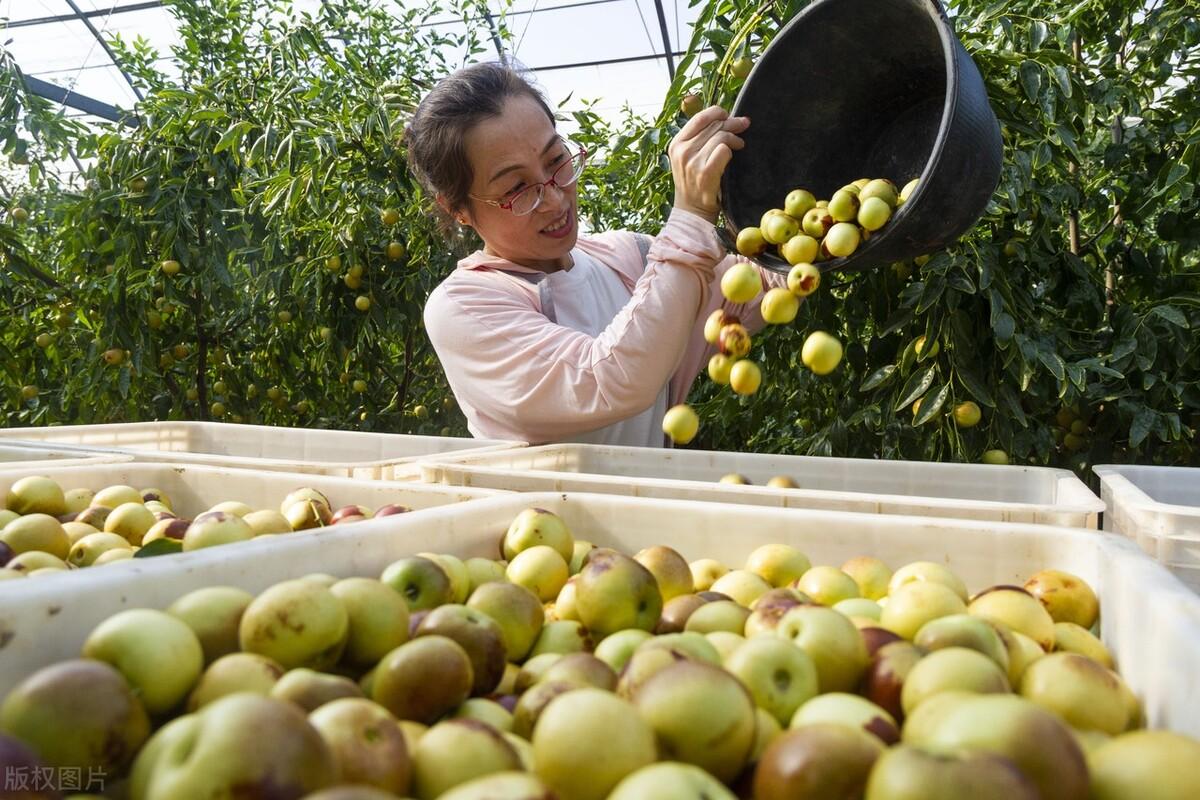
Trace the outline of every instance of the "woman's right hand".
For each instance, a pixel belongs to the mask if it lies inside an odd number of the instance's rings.
[[[732,117],[720,106],[712,106],[694,115],[673,139],[668,150],[675,186],[674,206],[698,215],[715,223],[719,209],[719,193],[721,177],[732,156],[732,152],[743,147],[744,143],[740,136],[750,125],[749,117]]]

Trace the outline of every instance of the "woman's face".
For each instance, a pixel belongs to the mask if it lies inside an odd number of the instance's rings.
[[[524,187],[550,180],[556,169],[573,155],[558,135],[551,121],[537,102],[525,95],[507,99],[501,114],[477,125],[467,135],[465,141],[467,155],[474,176],[470,194],[477,198],[506,202]],[[484,241],[486,252],[519,264],[544,271],[552,271],[570,265],[569,254],[577,239],[576,183],[564,188],[546,186],[540,203],[532,213],[522,216],[475,199],[469,199],[467,207],[461,212]]]

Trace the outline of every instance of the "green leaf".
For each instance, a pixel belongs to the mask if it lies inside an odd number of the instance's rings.
[[[993,280],[993,260],[990,258],[984,258],[980,266],[979,290],[986,290],[991,287]]]
[[[946,287],[946,281],[944,273],[937,273],[930,277],[926,282],[924,290],[916,307],[916,313],[920,314],[935,305],[942,296]]]
[[[221,285],[227,287],[232,287],[234,283],[233,277],[229,272],[224,263],[219,259],[213,259],[210,264],[213,273]]]
[[[900,300],[903,307],[908,308],[915,305],[924,293],[925,289],[925,281],[914,281],[907,286],[901,291]]]
[[[1090,274],[1087,265],[1083,260],[1073,253],[1068,252],[1063,254],[1066,264],[1077,277],[1084,280],[1089,280]]]
[[[1055,126],[1055,131],[1059,139],[1065,147],[1067,147],[1078,160],[1079,156],[1076,140],[1074,134],[1066,125],[1059,124]]]
[[[988,295],[990,310],[990,318],[993,328],[1004,310],[1004,304],[1003,297],[999,290],[990,290]]]
[[[1135,354],[1135,361],[1142,370],[1148,370],[1152,368],[1157,357],[1158,349],[1158,340],[1153,330],[1145,325],[1137,330],[1137,340],[1138,348]]]
[[[1144,405],[1140,405],[1132,420],[1129,432],[1129,446],[1138,447],[1147,437],[1155,425],[1157,414],[1151,409]]]
[[[884,329],[880,332],[879,336],[884,337],[889,335],[897,331],[910,323],[914,319],[914,314],[912,310],[901,310],[885,323]]]
[[[713,28],[704,31],[702,35],[712,43],[721,45],[727,48],[731,44],[733,37],[733,31],[720,28]]]
[[[917,356],[915,346],[915,339],[911,339],[901,352],[900,363],[900,369],[902,374],[907,374],[917,362]]]
[[[1068,99],[1071,98],[1073,89],[1070,78],[1070,74],[1065,66],[1057,65],[1051,68],[1051,72],[1063,97]]]
[[[959,366],[955,370],[955,374],[968,393],[981,404],[992,408],[996,405],[991,393],[983,382],[973,370]]]
[[[1037,20],[1030,26],[1030,51],[1034,51],[1039,50],[1049,35],[1049,30],[1046,24],[1042,20]]]
[[[1037,351],[1038,359],[1050,372],[1060,383],[1066,379],[1066,365],[1062,358],[1055,352],[1038,346]]]
[[[182,552],[182,540],[165,537],[153,541],[143,546],[136,551],[133,556],[134,559],[153,557],[178,553]]]
[[[1078,391],[1082,392],[1086,392],[1086,370],[1081,366],[1077,364],[1072,364],[1067,367],[1068,378]]]
[[[1042,67],[1032,60],[1024,60],[1019,67],[1019,76],[1021,84],[1026,96],[1031,103],[1038,103],[1042,85]]]
[[[1163,184],[1162,191],[1168,190],[1188,175],[1189,169],[1185,164],[1175,163],[1171,165]]]
[[[224,132],[213,150],[213,154],[218,154],[226,150],[236,147],[246,132],[253,128],[253,124],[246,121],[240,121],[233,124]]]
[[[915,373],[908,381],[901,392],[901,400],[895,404],[894,411],[898,412],[911,405],[916,399],[924,394],[932,384],[936,375],[936,366],[931,366],[922,373]]]
[[[1006,384],[1001,387],[1000,392],[1000,399],[1011,413],[1013,418],[1023,427],[1028,427],[1028,421],[1020,402],[1011,386]]]
[[[1013,337],[1015,330],[1015,320],[1006,312],[1001,312],[992,325],[993,331],[1000,342],[1007,342]]]
[[[950,287],[964,294],[973,295],[977,289],[974,284],[966,275],[961,272],[956,270],[949,275],[949,283]]]
[[[1176,441],[1182,438],[1182,425],[1178,414],[1173,412],[1165,415],[1167,428],[1170,440]]]
[[[1033,362],[1027,359],[1025,353],[1021,353],[1021,392],[1025,392],[1030,391],[1030,386],[1033,382]]]
[[[953,349],[957,364],[959,356],[968,356],[975,351],[975,330],[972,317],[960,308],[954,311],[951,317],[951,329]]]
[[[1094,4],[1094,0],[1079,0],[1079,2],[1060,17],[1065,21],[1070,21],[1081,15],[1085,11],[1091,9]]]
[[[1106,366],[1097,358],[1089,358],[1077,362],[1077,365],[1085,369],[1093,372],[1099,376],[1122,380],[1126,379],[1124,373]]]
[[[1136,352],[1138,345],[1137,340],[1131,337],[1127,337],[1120,340],[1114,345],[1111,358],[1115,362],[1122,360]]]
[[[1153,307],[1146,316],[1157,316],[1178,327],[1185,329],[1190,328],[1187,318],[1180,309],[1172,305],[1165,304]]]
[[[943,407],[950,393],[950,383],[946,382],[933,396],[926,395],[922,400],[918,413],[912,422],[914,427],[922,425],[937,416]]]
[[[888,383],[897,371],[897,366],[893,364],[879,368],[864,380],[859,389],[860,392],[867,392],[885,385]]]

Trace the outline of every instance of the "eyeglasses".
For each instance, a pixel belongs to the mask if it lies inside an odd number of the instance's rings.
[[[585,166],[588,154],[586,148],[580,148],[579,151],[561,163],[548,181],[529,185],[499,201],[468,195],[473,199],[509,211],[516,216],[527,216],[537,209],[543,199],[546,187],[551,186],[563,189],[572,185],[577,181]]]

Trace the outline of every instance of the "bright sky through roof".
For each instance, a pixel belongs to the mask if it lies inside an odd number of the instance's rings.
[[[536,78],[555,104],[571,96],[567,109],[577,108],[584,99],[598,100],[597,111],[615,120],[626,104],[642,115],[652,116],[659,110],[670,79],[663,58],[645,58],[662,52],[663,46],[654,0],[514,0],[508,7],[507,24],[513,35],[512,52],[521,63],[536,70]],[[27,74],[120,108],[130,108],[137,101],[132,90],[81,20],[30,23],[73,13],[66,0],[0,0],[0,18],[8,18],[10,28],[0,23],[0,40]],[[89,20],[105,36],[119,34],[129,40],[141,35],[163,54],[161,68],[169,72],[170,48],[179,42],[170,11],[146,0],[76,0],[82,12],[100,11]],[[690,23],[699,12],[684,0],[662,0],[672,50],[683,50],[691,34]],[[448,28],[461,31],[464,25],[449,14],[437,19]],[[295,0],[297,10],[314,10],[321,0]],[[379,0],[382,7],[412,5],[411,0]],[[498,0],[489,3],[498,18],[506,4]],[[585,65],[589,62],[623,60],[616,63]],[[486,33],[486,21],[474,23]],[[67,114],[82,116],[71,108]]]

